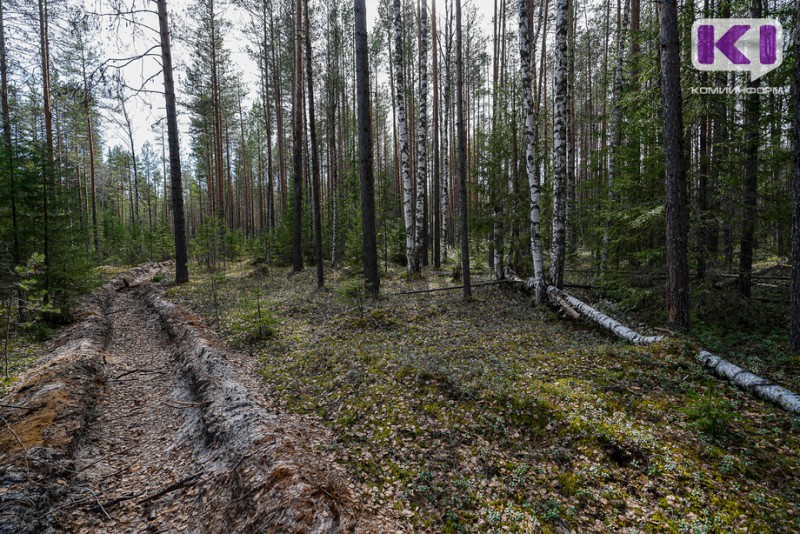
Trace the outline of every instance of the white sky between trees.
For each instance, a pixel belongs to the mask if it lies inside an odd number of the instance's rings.
[[[190,13],[194,0],[167,0],[171,19],[173,54],[178,102],[178,114],[181,137],[182,166],[185,173],[190,171],[189,118],[186,108],[180,105],[188,100],[184,90],[186,69],[191,58],[190,34],[196,24]],[[230,29],[223,37],[224,47],[230,51],[233,70],[241,74],[247,94],[244,109],[248,110],[256,97],[259,84],[259,69],[248,53],[247,46],[254,46],[242,30],[245,12],[226,3],[220,3],[220,15],[232,22]],[[165,116],[163,94],[145,92],[129,100],[128,105],[134,127],[134,137],[137,153],[148,140],[157,154],[161,153],[161,128],[159,123]],[[107,17],[101,29],[99,51],[103,56],[119,58],[132,56],[144,52],[158,43],[158,35],[147,28],[135,28],[131,25],[121,25],[118,31],[109,30],[109,21]],[[140,87],[143,81],[151,79],[144,87],[152,91],[163,91],[163,78],[160,74],[160,58],[146,57],[123,68],[122,73],[127,86]],[[487,52],[491,54],[492,23],[494,0],[463,0],[462,11],[469,5],[476,5],[481,31],[487,42]],[[118,145],[128,148],[127,133],[119,123],[121,117],[110,110],[106,110],[105,149]],[[378,16],[378,0],[366,0],[368,29],[371,33]],[[87,11],[110,13],[109,0],[85,0]],[[508,31],[516,31],[516,1],[509,0],[507,25]],[[158,18],[153,14],[138,14],[137,21],[153,29],[158,29]],[[378,83],[388,84],[387,62],[383,56]],[[441,21],[444,15],[444,0],[437,0],[437,16]],[[370,58],[370,68],[373,72],[377,65],[374,58]],[[146,9],[155,9],[151,2],[144,0]],[[137,8],[142,8],[143,0],[134,0]],[[152,51],[160,55],[160,48]],[[115,105],[109,99],[106,104]],[[429,46],[429,69],[431,59]]]

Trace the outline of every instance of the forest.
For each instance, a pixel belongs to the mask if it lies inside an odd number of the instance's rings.
[[[17,489],[0,495],[8,532],[145,529],[362,532],[789,531],[800,529],[800,102],[800,4],[795,0],[293,0],[0,0],[0,323],[3,347],[0,418],[0,482]],[[144,423],[121,429],[110,414],[141,402]],[[169,460],[154,462],[150,435],[173,440]],[[53,438],[51,428],[68,428],[66,441]],[[181,434],[169,427],[169,418],[186,422]],[[64,388],[63,398],[48,393],[53,383]],[[192,465],[176,454],[191,449]]]

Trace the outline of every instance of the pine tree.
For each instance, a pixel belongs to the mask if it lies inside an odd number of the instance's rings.
[[[365,0],[354,0],[357,89],[358,135],[360,166],[360,178],[362,229],[363,267],[367,294],[375,296],[380,293],[380,285],[376,240],[372,140],[372,127],[370,118],[369,73]]]
[[[661,71],[661,86],[663,106],[663,134],[665,169],[666,205],[667,286],[666,305],[669,325],[683,330],[689,327],[688,219],[687,212],[686,172],[684,164],[682,94],[681,96],[677,0],[663,0],[659,10]]]

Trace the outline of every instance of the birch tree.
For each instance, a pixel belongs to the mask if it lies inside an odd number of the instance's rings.
[[[545,285],[543,273],[543,262],[540,232],[540,188],[537,168],[535,123],[537,119],[534,110],[533,93],[530,66],[531,60],[528,21],[528,0],[518,0],[519,28],[519,38],[521,65],[521,78],[524,97],[526,152],[526,168],[530,190],[530,230],[531,248],[534,270],[534,274],[532,283],[534,287],[534,298],[537,303],[543,303],[545,298]]]
[[[416,248],[415,233],[414,209],[415,201],[413,184],[411,180],[408,128],[406,118],[404,79],[405,75],[403,56],[402,12],[401,0],[394,0],[394,60],[395,82],[395,102],[398,128],[401,172],[403,192],[403,201],[406,243],[407,267],[409,275],[414,273],[417,252]]]
[[[569,0],[558,0],[556,8],[555,43],[555,83],[554,106],[554,141],[553,145],[554,159],[552,240],[551,247],[550,282],[558,287],[562,285],[566,241],[565,212],[566,208],[567,134],[566,126],[568,97],[567,92],[567,33],[569,21]]]
[[[613,205],[615,194],[614,189],[617,170],[617,155],[621,141],[621,126],[620,101],[622,96],[623,74],[624,54],[626,46],[629,5],[629,0],[625,0],[622,16],[619,22],[618,31],[618,46],[612,93],[612,100],[611,119],[609,127],[609,133],[610,145],[608,149],[608,179],[607,181],[609,206]],[[601,258],[601,269],[607,268],[611,221],[607,216],[603,236],[603,246]]]
[[[420,8],[420,39],[419,62],[419,123],[417,129],[417,166],[416,189],[415,250],[413,272],[421,272],[421,253],[424,249],[423,243],[424,239],[425,217],[424,203],[425,199],[424,193],[427,181],[426,151],[427,135],[427,94],[428,90],[427,75],[427,9],[426,2],[422,1]]]

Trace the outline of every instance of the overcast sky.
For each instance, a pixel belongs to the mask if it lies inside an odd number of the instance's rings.
[[[163,94],[144,94],[129,101],[129,106],[133,111],[135,144],[138,152],[146,141],[150,141],[160,153],[160,126],[156,124],[164,117]],[[193,26],[189,12],[194,0],[168,0],[168,6],[175,30],[173,38],[173,53],[176,70],[176,89],[181,101],[186,63],[190,57],[189,49],[186,44],[186,30]],[[115,57],[126,57],[145,50],[158,43],[156,33],[143,28],[135,37],[130,26],[112,30],[104,28],[103,46],[105,54]],[[225,46],[230,50],[235,69],[240,72],[250,92],[249,100],[254,99],[258,80],[258,70],[245,49],[250,43],[234,23],[230,32],[223,36]],[[125,67],[123,73],[126,83],[133,87],[139,87],[144,79],[153,78],[148,87],[159,92],[164,89],[160,73],[160,64],[156,58],[144,58]],[[484,34],[490,35],[494,0],[466,0],[477,6]],[[107,115],[110,119],[105,140],[108,147],[119,144],[127,146],[127,135],[115,122],[114,113],[109,111]],[[188,131],[189,119],[184,108],[179,107],[179,116],[184,167],[189,163],[187,157],[189,144]],[[368,27],[371,32],[377,18],[378,0],[366,0]],[[155,16],[141,15],[140,20],[156,30],[159,24]],[[241,19],[239,14],[232,6],[226,6],[222,12],[232,19]],[[100,4],[108,0],[87,0],[95,11],[100,11]],[[443,12],[444,0],[437,0],[440,18]]]

